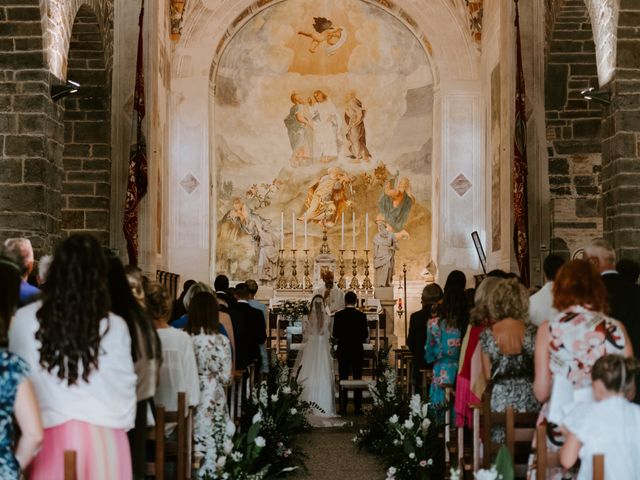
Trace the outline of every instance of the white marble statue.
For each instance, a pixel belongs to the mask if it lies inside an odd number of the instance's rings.
[[[373,265],[375,270],[374,283],[376,287],[388,287],[392,286],[392,282],[395,262],[395,253],[399,248],[397,242],[396,235],[388,229],[386,222],[379,217],[376,221],[378,228],[378,232],[374,237],[373,242],[374,246],[373,261]]]

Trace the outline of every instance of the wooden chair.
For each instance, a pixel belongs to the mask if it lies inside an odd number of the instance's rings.
[[[175,300],[177,297],[177,290],[178,282],[180,275],[175,273],[168,272],[161,270],[156,270],[156,281],[164,286],[167,290],[172,300]]]
[[[77,470],[76,466],[77,456],[77,452],[74,450],[64,450],[64,480],[77,480]]]
[[[155,426],[148,429],[147,434],[147,443],[153,443],[154,449],[154,454],[155,458],[153,462],[147,462],[145,466],[145,476],[154,478],[158,480],[164,480],[165,450],[165,438],[166,416],[165,406],[161,405],[157,405],[155,411]]]
[[[548,469],[560,467],[559,452],[552,452],[547,449],[546,437],[546,424],[537,426],[536,431],[536,476],[537,480],[546,480],[548,476]],[[593,471],[592,480],[604,480],[604,455],[598,454],[593,456],[592,460],[593,464]]]

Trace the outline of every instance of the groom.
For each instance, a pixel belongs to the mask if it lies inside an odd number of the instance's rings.
[[[357,301],[357,295],[351,291],[346,293],[344,299],[346,308],[337,312],[335,316],[333,328],[333,336],[337,342],[337,355],[340,380],[348,379],[350,373],[354,374],[352,379],[361,379],[362,375],[364,355],[363,345],[367,340],[369,334],[366,315],[362,312],[356,309]],[[357,415],[362,413],[362,393],[359,389],[354,394],[354,401],[355,411]],[[344,394],[344,398],[340,398],[341,413],[345,415],[348,399]]]

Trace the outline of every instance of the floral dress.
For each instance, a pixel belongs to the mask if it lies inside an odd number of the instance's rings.
[[[454,385],[458,368],[461,345],[461,333],[459,329],[455,327],[447,325],[445,319],[434,318],[428,321],[427,330],[427,340],[425,348],[425,361],[428,363],[434,363],[433,370],[433,378],[429,393],[430,402],[435,405],[441,405],[445,403],[445,385]]]
[[[13,453],[13,440],[14,436],[13,421],[14,405],[19,385],[26,379],[28,372],[28,366],[21,358],[16,355],[9,352],[4,349],[0,349],[0,478],[8,480],[20,478],[20,467]]]
[[[533,393],[534,364],[534,356],[535,340],[537,329],[534,325],[528,324],[525,328],[522,349],[519,354],[509,355],[501,352],[490,329],[485,329],[480,336],[480,342],[482,349],[488,356],[491,362],[491,379],[493,387],[491,398],[491,410],[495,412],[504,412],[508,406],[513,406],[516,412],[531,412],[538,413],[540,406]],[[497,428],[492,431],[492,440],[496,443],[505,443],[505,433],[503,428]]]
[[[229,339],[222,334],[207,334],[201,333],[192,337],[197,364],[200,387],[200,401],[196,409],[194,421],[194,450],[196,454],[205,458],[198,474],[198,478],[215,477],[218,446],[214,437],[214,422],[226,421],[228,417],[228,411],[224,386],[230,381],[231,375],[232,356]]]

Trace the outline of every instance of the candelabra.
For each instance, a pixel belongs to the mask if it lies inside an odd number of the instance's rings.
[[[323,227],[323,232],[322,243],[320,251],[321,254],[328,254],[330,253],[330,249],[328,244],[328,240],[326,224],[326,218],[325,218],[322,223]],[[325,216],[326,217],[326,213]]]
[[[278,262],[279,264],[279,274],[277,284],[278,289],[287,289],[287,281],[285,277],[284,253],[284,249],[280,249],[279,252]]]
[[[304,270],[303,285],[303,289],[312,289],[312,283],[311,279],[309,275],[309,265],[308,254],[309,250],[305,248],[304,253],[305,251]]]
[[[297,272],[296,249],[291,249],[292,255],[291,277],[289,283],[289,289],[300,289],[301,287],[297,277]]]
[[[359,288],[359,282],[357,278],[357,268],[356,249],[352,250],[352,276],[353,274],[350,284],[350,288],[353,290],[358,290]]]
[[[368,256],[369,250],[365,249],[365,256],[364,277],[362,287],[365,291],[371,290],[373,287],[372,283],[369,277],[369,263]]]
[[[407,267],[406,263],[403,263],[403,287],[404,301],[405,309],[407,306]],[[408,315],[406,315],[404,320],[405,334],[405,343],[408,338],[408,332],[407,319]]]
[[[340,253],[340,260],[339,267],[340,277],[337,284],[338,288],[345,290],[346,288],[346,280],[344,276],[345,271],[344,268],[344,257],[343,257],[345,250],[341,248]]]

